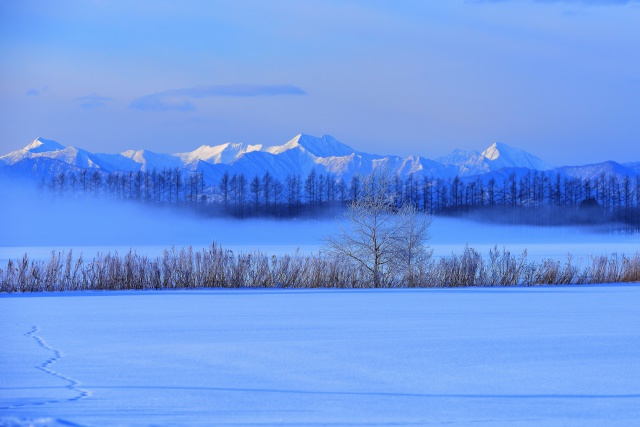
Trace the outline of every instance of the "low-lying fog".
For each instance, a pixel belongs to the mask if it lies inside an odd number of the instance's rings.
[[[7,186],[0,186],[0,193],[4,206],[0,211],[0,220],[3,225],[0,235],[0,267],[5,266],[8,259],[16,259],[26,253],[33,259],[48,258],[52,250],[74,250],[74,254],[84,253],[85,259],[92,257],[98,252],[126,252],[130,249],[155,257],[173,245],[179,247],[191,245],[199,249],[215,242],[233,251],[249,251],[258,250],[277,255],[294,252],[298,249],[304,253],[316,252],[321,248],[323,237],[337,231],[335,219],[303,220],[287,220],[207,218],[190,212],[149,207],[134,203],[111,202],[106,200],[74,200],[69,198],[58,200],[32,190],[10,191]],[[606,233],[594,228],[580,227],[542,227],[487,224],[468,220],[436,217],[432,223],[430,244],[436,257],[461,252],[466,244],[485,254],[496,245],[519,255],[526,248],[530,259],[549,258],[564,259],[569,252],[577,258],[603,254],[620,253],[631,254],[640,250],[640,235]]]

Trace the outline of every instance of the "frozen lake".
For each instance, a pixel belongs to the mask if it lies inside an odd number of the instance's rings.
[[[223,290],[0,295],[0,379],[0,425],[68,426],[153,425],[447,425],[526,426],[631,426],[640,419],[640,285],[608,285],[529,288],[329,291],[289,291]]]

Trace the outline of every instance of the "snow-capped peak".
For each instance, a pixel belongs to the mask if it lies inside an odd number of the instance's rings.
[[[26,146],[23,150],[33,153],[39,153],[51,151],[59,151],[65,149],[65,147],[57,142],[52,140],[48,140],[43,138],[38,137],[30,144]]]
[[[146,150],[128,150],[121,153],[120,153],[123,157],[128,158],[135,161],[139,163],[144,163],[144,159],[146,152]]]
[[[550,165],[537,157],[523,150],[517,148],[511,147],[504,143],[496,142],[481,153],[482,156],[493,163],[494,168],[511,167],[534,169],[543,171],[552,169]]]
[[[500,156],[500,148],[498,147],[499,143],[495,143],[481,153],[484,157],[490,160],[495,160],[499,158]],[[501,147],[505,148],[507,147],[503,145],[505,144],[500,144]]]
[[[326,157],[347,156],[356,152],[352,148],[342,143],[329,135],[324,135],[321,137],[317,137],[305,134],[299,134],[286,143],[280,146],[269,147],[267,150],[273,154],[278,154],[289,149],[300,147],[317,157]]]
[[[65,147],[54,141],[38,138],[26,147],[0,157],[0,165],[3,169],[18,164],[15,170],[33,169],[36,165],[43,170],[59,171],[62,163],[71,168],[97,168],[106,172],[121,171],[146,171],[170,169],[203,172],[207,184],[215,184],[225,171],[242,174],[247,177],[260,176],[268,171],[284,182],[288,173],[303,176],[314,168],[331,173],[346,180],[355,174],[366,174],[383,164],[401,175],[419,174],[447,178],[455,176],[468,177],[498,171],[505,168],[523,168],[542,171],[550,170],[551,166],[534,155],[502,143],[494,143],[482,152],[471,150],[455,150],[449,155],[435,161],[413,156],[403,158],[396,156],[382,156],[355,150],[328,135],[317,137],[305,134],[299,134],[284,143],[277,145],[253,145],[229,142],[213,146],[204,144],[192,151],[174,154],[155,153],[147,150],[131,150],[115,154],[92,153],[71,147]],[[629,169],[626,173],[633,174],[637,169]]]
[[[445,165],[452,165],[461,166],[467,163],[471,160],[476,159],[481,154],[475,150],[469,150],[454,149],[449,155],[440,157],[435,160]]]
[[[220,163],[229,164],[243,154],[255,151],[259,151],[263,148],[261,144],[251,145],[243,143],[229,143],[213,146],[203,145],[193,151],[184,153],[178,153],[174,155],[180,159],[186,164],[190,164],[199,161],[203,161],[209,163],[216,164]]]

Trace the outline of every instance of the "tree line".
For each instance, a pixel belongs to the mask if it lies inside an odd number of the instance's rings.
[[[98,170],[83,169],[79,171],[62,172],[54,175],[47,184],[44,179],[39,182],[39,190],[48,190],[57,196],[68,195],[75,197],[92,195],[93,196],[102,196],[119,200],[133,200],[160,205],[190,205],[199,206],[207,204],[206,187],[203,174],[199,172],[184,171],[178,168],[168,168],[160,170],[127,172],[118,171],[114,172],[106,172]]]
[[[518,176],[514,173],[500,180],[493,177],[487,180],[481,176],[471,179],[457,177],[446,179],[416,174],[405,177],[394,175],[388,189],[388,195],[398,207],[408,205],[430,214],[455,215],[475,213],[486,219],[500,221],[527,222],[539,224],[606,222],[621,222],[640,229],[640,176],[620,178],[616,175],[603,173],[594,179],[572,178],[551,172],[534,171]],[[335,208],[343,208],[367,193],[365,178],[356,174],[347,181],[331,173],[323,173],[313,169],[306,177],[296,174],[288,174],[282,181],[269,172],[249,177],[242,173],[225,172],[215,184],[206,186],[203,173],[176,169],[107,173],[100,170],[60,173],[51,178],[48,184],[42,181],[40,187],[61,194],[77,196],[90,194],[104,196],[114,199],[138,200],[150,204],[174,206],[193,206],[212,214],[242,217],[264,216],[291,217],[332,213]]]

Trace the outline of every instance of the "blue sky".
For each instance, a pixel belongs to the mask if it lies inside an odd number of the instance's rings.
[[[640,162],[640,0],[556,0],[304,1],[299,0],[245,1],[192,1],[22,0],[0,2],[0,154],[19,148],[39,136],[100,153],[144,148],[159,152],[181,152],[229,141],[270,144],[283,143],[298,133],[329,134],[359,150],[381,154],[418,155],[434,158],[457,148],[482,150],[497,140],[529,151],[554,165],[581,164],[608,160]]]

